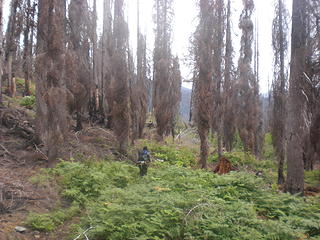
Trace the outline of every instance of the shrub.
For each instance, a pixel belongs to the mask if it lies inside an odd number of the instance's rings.
[[[69,209],[60,209],[55,211],[51,213],[43,214],[30,213],[26,220],[25,224],[32,229],[35,230],[47,232],[53,231],[55,228],[64,222],[79,214],[80,213],[80,209],[78,204],[74,203]]]
[[[35,106],[35,96],[26,96],[22,98],[19,101],[19,103],[20,105],[25,107],[29,109],[33,109]]]
[[[18,91],[23,92],[24,92],[25,88],[25,79],[21,78],[16,78],[16,83]],[[31,95],[35,95],[35,84],[32,82],[30,82],[30,91]]]
[[[195,166],[197,162],[197,150],[183,146],[181,146],[173,144],[163,145],[161,144],[148,141],[149,142],[145,141],[141,143],[141,147],[146,145],[151,152],[152,157],[156,159],[162,160],[172,165],[175,165],[185,167]]]
[[[315,170],[313,171],[305,171],[305,180],[306,184],[307,184],[312,187],[319,187],[320,185],[320,170]]]
[[[263,149],[263,158],[266,160],[270,160],[276,162],[276,156],[272,141],[272,134],[270,133],[266,133],[265,135]]]
[[[287,194],[277,193],[267,187],[263,180],[252,174],[235,172],[222,176],[218,176],[209,172],[184,168],[174,165],[169,167],[167,163],[156,163],[154,168],[150,168],[147,176],[143,178],[138,177],[138,168],[124,163],[104,161],[106,162],[89,162],[79,163],[62,162],[50,173],[59,178],[59,182],[64,196],[76,204],[80,204],[87,212],[76,229],[87,229],[89,225],[95,227],[88,234],[90,239],[178,239],[228,239],[232,240],[247,239],[279,239],[284,240],[305,239],[305,236],[320,237],[320,204],[319,199],[304,199]],[[51,229],[52,224],[59,224],[57,214],[53,214],[53,217],[44,216],[43,223],[34,221],[34,225],[39,229]]]

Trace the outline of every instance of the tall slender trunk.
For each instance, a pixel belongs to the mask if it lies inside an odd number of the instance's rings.
[[[147,70],[146,47],[146,38],[141,34],[140,27],[140,2],[141,1],[137,0],[137,86],[138,102],[139,116],[137,116],[138,120],[138,138],[142,138],[145,125],[147,117],[148,105],[148,101],[147,74]]]
[[[234,101],[233,86],[234,84],[232,80],[233,64],[233,55],[232,57],[233,51],[232,43],[231,28],[231,0],[228,0],[227,11],[226,37],[225,52],[225,66],[224,73],[223,98],[224,96],[223,103],[223,120],[224,124],[223,125],[224,129],[223,133],[224,143],[227,151],[231,151],[233,147],[233,144],[235,132],[235,128]]]
[[[304,187],[304,170],[302,141],[304,120],[303,117],[305,109],[305,98],[303,94],[303,86],[305,66],[306,42],[306,0],[293,0],[292,23],[291,48],[291,59],[290,76],[289,99],[288,126],[288,143],[287,147],[288,165],[286,185],[285,190],[293,194],[299,193],[303,195]]]
[[[280,97],[280,110],[279,108],[280,114],[279,119],[281,119],[281,133],[279,141],[279,148],[280,146],[278,160],[279,165],[278,170],[278,184],[283,184],[285,181],[283,170],[284,170],[285,154],[285,119],[286,115],[285,110],[285,97],[286,99],[285,92],[286,79],[285,76],[285,54],[284,44],[285,38],[284,40],[283,19],[283,4],[282,0],[279,0],[278,5],[279,3],[279,19],[280,49]]]
[[[97,31],[96,33],[97,25],[97,9],[96,0],[94,0],[93,5],[93,17],[92,22],[93,20],[92,26],[93,24],[92,37],[92,79],[95,85],[95,89],[98,90],[100,89],[101,85],[98,81],[97,72],[97,63],[96,65],[97,59]],[[94,91],[95,93],[95,105],[96,109],[100,109],[99,95],[99,91]]]
[[[60,154],[59,150],[65,139],[66,133],[68,128],[67,123],[66,101],[68,93],[64,87],[65,85],[65,41],[63,0],[41,0],[39,6],[37,48],[37,60],[36,67],[38,76],[37,77],[37,127],[40,138],[46,144],[49,159],[48,163],[51,167]]]
[[[3,37],[3,0],[0,0],[0,107],[3,103],[2,94],[2,85],[3,67],[3,51],[2,47]]]
[[[110,129],[113,127],[113,121],[112,117],[113,103],[114,102],[113,97],[114,96],[113,89],[113,79],[111,65],[111,61],[114,49],[112,27],[111,0],[104,0],[103,28],[103,57],[102,76],[103,82],[104,88],[103,86],[104,102],[105,111],[107,122],[107,128]]]
[[[119,145],[119,151],[124,154],[128,153],[127,152],[129,137],[130,122],[129,95],[129,86],[127,69],[126,52],[128,40],[127,24],[125,23],[123,8],[124,0],[116,0],[114,7],[114,31],[115,53],[112,60],[113,72],[116,80],[114,84],[114,92],[115,96],[114,101],[114,108],[112,112],[113,119],[114,123],[114,131],[118,141]]]
[[[196,65],[199,71],[198,77],[196,80],[196,90],[195,88],[196,97],[197,121],[198,131],[201,142],[200,150],[201,152],[200,164],[202,168],[207,168],[208,148],[208,136],[212,121],[212,110],[211,105],[212,107],[214,86],[212,78],[213,78],[213,72],[212,68],[213,64],[213,42],[212,42],[214,33],[212,28],[213,22],[213,11],[212,7],[213,5],[212,1],[208,0],[200,0],[200,10],[199,35],[197,41],[197,46],[199,54],[196,58]]]
[[[18,1],[20,0],[13,0],[11,3],[10,11],[10,15],[8,23],[8,26],[6,34],[6,54],[7,66],[6,64],[7,69],[8,83],[8,88],[9,96],[14,97],[15,93],[14,90],[15,92],[14,76],[12,72],[12,67],[13,59],[17,49],[16,36],[17,12],[18,7],[20,2]]]
[[[25,83],[25,90],[24,94],[25,96],[29,96],[30,94],[30,58],[31,56],[29,55],[30,51],[30,42],[29,37],[31,21],[31,10],[32,12],[31,5],[31,0],[27,0],[26,11],[26,22],[24,32],[24,47],[23,58],[24,64],[23,64]]]
[[[216,32],[216,37],[217,39],[215,44],[214,59],[214,64],[216,83],[216,102],[217,110],[216,114],[217,124],[217,133],[218,151],[218,155],[220,159],[222,155],[223,135],[223,114],[224,116],[222,101],[222,66],[223,50],[224,28],[224,5],[223,0],[218,0],[217,5],[217,10],[216,8],[217,13]]]
[[[7,70],[8,82],[7,86],[8,88],[8,92],[10,97],[14,97],[13,87],[14,89],[13,78],[12,68],[13,58],[13,52],[10,50],[7,56]]]

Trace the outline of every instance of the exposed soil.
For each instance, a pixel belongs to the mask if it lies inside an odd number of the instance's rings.
[[[18,109],[14,108],[2,107],[0,110],[0,240],[10,240],[17,239],[21,240],[46,239],[68,239],[70,233],[67,227],[62,226],[54,232],[49,234],[32,231],[28,229],[23,233],[19,233],[14,228],[18,226],[24,226],[24,221],[30,212],[43,213],[47,213],[51,211],[63,202],[59,197],[58,192],[58,188],[55,183],[37,184],[33,183],[31,178],[37,174],[40,170],[48,165],[45,146],[36,146],[33,142],[31,133],[34,131],[33,120],[22,108]],[[84,130],[77,133],[70,131],[67,143],[60,148],[62,156],[65,160],[93,157],[103,158],[107,155],[111,156],[115,155],[119,158],[115,145],[115,136],[110,131],[97,127],[86,126]],[[71,221],[77,221],[77,218]],[[5,115],[10,117],[4,118]]]
[[[30,140],[22,136],[16,131],[15,126],[7,127],[3,122],[0,125],[0,207],[0,239],[34,239],[41,238],[40,234],[36,232],[27,232],[23,234],[19,233],[14,230],[16,226],[23,226],[23,223],[29,211],[44,212],[49,211],[54,206],[58,198],[57,190],[48,186],[39,186],[31,183],[30,178],[38,172],[38,170],[46,165],[43,154],[35,150],[30,145]],[[14,110],[2,108],[0,112],[14,112]],[[29,121],[25,118],[21,118],[20,122],[24,122]]]

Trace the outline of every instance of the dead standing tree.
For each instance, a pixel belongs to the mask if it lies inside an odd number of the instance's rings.
[[[222,93],[223,101],[223,140],[227,151],[232,151],[233,145],[235,134],[235,111],[234,104],[235,106],[234,91],[234,77],[233,72],[234,74],[233,55],[232,39],[231,30],[231,0],[228,0],[226,22],[227,22],[226,29],[225,59],[224,79],[223,88],[223,95]]]
[[[140,29],[140,4],[139,0],[137,0],[137,86],[138,108],[138,124],[137,128],[138,132],[138,137],[141,138],[143,137],[143,132],[147,118],[148,106],[148,79],[147,75],[148,67],[147,58],[147,54],[146,37],[141,34]]]
[[[306,54],[306,0],[293,0],[292,23],[291,46],[291,60],[289,90],[288,115],[288,138],[287,153],[288,163],[287,178],[285,188],[286,192],[293,194],[299,193],[303,194],[304,188],[304,174],[303,151],[302,147],[303,145],[302,140],[304,121],[306,106],[306,101],[303,88]]]
[[[48,155],[49,165],[50,167],[59,155],[59,147],[63,143],[66,136],[67,128],[67,120],[66,101],[68,91],[64,88],[65,50],[65,39],[64,24],[65,16],[63,0],[41,0],[39,4],[37,47],[37,60],[36,64],[37,74],[37,120],[37,130],[38,136],[45,144],[48,149]]]
[[[78,131],[82,130],[82,115],[89,105],[90,94],[93,88],[93,82],[91,81],[90,56],[90,21],[87,0],[71,0],[69,7],[69,23],[70,31],[69,36],[68,61],[70,66],[67,70],[67,74],[70,75],[73,71],[73,77],[68,78],[67,85],[68,89],[73,93],[75,101],[75,108],[77,119],[77,123],[76,130]]]
[[[155,39],[154,60],[154,71],[153,102],[153,106],[156,120],[157,124],[157,128],[158,140],[162,141],[168,127],[170,123],[170,112],[169,91],[170,81],[169,77],[170,73],[171,55],[171,50],[170,46],[171,40],[171,24],[173,12],[172,7],[172,0],[156,0],[156,35]]]
[[[34,11],[31,5],[31,0],[26,0],[25,5],[24,3],[25,19],[25,24],[23,33],[24,37],[23,43],[24,41],[23,60],[23,66],[25,82],[25,90],[24,95],[29,97],[30,93],[30,87],[31,67],[32,47],[31,42],[32,44],[31,38],[33,38],[33,35],[31,34],[33,27],[33,23],[32,19]]]
[[[215,19],[214,24],[214,37],[213,42],[214,46],[213,63],[213,79],[215,83],[215,89],[214,100],[215,110],[212,112],[213,116],[212,115],[213,122],[212,131],[216,130],[217,136],[218,147],[218,151],[219,159],[222,155],[223,139],[223,114],[224,116],[223,107],[222,97],[223,71],[223,50],[224,46],[225,20],[225,15],[224,0],[216,0],[214,7],[214,15]]]
[[[112,58],[112,69],[115,80],[114,83],[114,96],[115,96],[113,104],[112,115],[114,130],[115,134],[117,137],[119,145],[119,151],[126,154],[128,145],[129,137],[130,122],[129,95],[129,86],[127,68],[127,55],[126,53],[128,41],[128,28],[124,18],[124,0],[115,0],[114,7],[114,25],[113,33],[115,46],[115,50],[114,54]]]
[[[181,89],[182,79],[180,70],[179,59],[180,58],[176,57],[172,60],[172,64],[170,74],[170,88],[169,86],[170,93],[169,91],[170,103],[171,107],[170,108],[170,120],[169,129],[168,129],[171,133],[174,141],[175,137],[175,131],[176,125],[178,121],[179,115],[181,96]]]
[[[2,85],[3,67],[3,50],[2,46],[3,38],[3,0],[0,0],[0,44],[1,42],[0,47],[0,107],[3,103],[2,94]]]
[[[128,62],[127,71],[129,82],[130,107],[130,129],[131,127],[130,135],[130,139],[133,145],[138,138],[139,130],[138,131],[139,124],[138,126],[139,119],[139,115],[140,109],[138,91],[137,80],[137,76],[135,73],[135,67],[134,62],[133,55],[130,49],[127,49],[128,54],[127,59]]]
[[[287,78],[285,70],[285,58],[288,48],[287,36],[288,34],[288,23],[287,19],[288,13],[282,0],[278,0],[276,4],[276,16],[273,22],[273,38],[274,60],[274,69],[273,92],[273,107],[272,128],[273,144],[275,148],[278,160],[278,184],[283,184],[285,180],[283,171],[284,171],[285,156],[286,112],[286,94]]]
[[[20,35],[21,25],[21,23],[18,18],[19,14],[18,15],[18,10],[21,6],[21,0],[13,0],[11,3],[10,9],[10,13],[7,30],[6,35],[6,44],[5,53],[6,65],[6,69],[8,84],[8,92],[11,97],[14,97],[16,89],[12,66],[13,68],[13,63],[17,49],[18,46],[17,39]]]
[[[320,122],[319,124],[320,114],[320,3],[317,1],[307,1],[307,36],[306,65],[304,87],[305,94],[307,95],[307,113],[308,119],[306,127],[306,132],[304,148],[304,168],[307,170],[313,170],[315,159],[320,156],[319,148],[320,144],[320,140],[319,136],[320,134],[319,130]]]
[[[213,72],[212,68],[213,62],[213,43],[212,41],[214,32],[213,31],[213,4],[214,4],[212,0],[200,0],[200,20],[196,35],[196,51],[195,55],[196,57],[196,68],[198,72],[195,85],[195,96],[196,116],[195,116],[198,128],[198,131],[201,142],[200,150],[201,154],[200,164],[202,168],[207,168],[208,148],[208,136],[212,121],[212,110],[213,96],[214,87],[213,80]]]
[[[111,129],[113,126],[112,113],[113,109],[114,97],[114,77],[112,73],[112,66],[111,62],[114,51],[113,27],[112,22],[113,24],[113,19],[111,10],[113,6],[113,1],[109,0],[104,0],[104,9],[103,22],[102,45],[102,89],[104,113],[107,119],[107,128]]]
[[[256,104],[255,90],[254,88],[256,79],[252,71],[252,66],[251,68],[253,54],[252,50],[253,34],[253,23],[251,19],[252,14],[254,9],[254,4],[253,0],[243,0],[244,8],[240,17],[239,27],[242,31],[241,43],[240,56],[238,66],[237,100],[238,104],[238,112],[237,127],[242,141],[244,146],[245,151],[250,151],[255,154],[255,135],[257,130],[255,124],[256,120],[255,118]]]
[[[143,137],[143,132],[147,118],[148,106],[148,78],[147,74],[148,70],[147,55],[146,41],[146,37],[139,33],[138,37],[137,58],[137,84],[139,103],[138,102],[139,108],[138,133],[138,137],[141,138]]]

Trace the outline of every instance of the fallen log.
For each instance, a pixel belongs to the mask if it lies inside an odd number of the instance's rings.
[[[34,126],[31,123],[31,122],[26,114],[22,111],[10,108],[4,108],[0,109],[0,125],[4,126],[4,127],[8,128],[10,133],[15,134],[23,138],[30,140],[32,140],[35,134]]]

